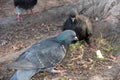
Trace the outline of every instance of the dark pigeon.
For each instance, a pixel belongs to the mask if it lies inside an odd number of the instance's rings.
[[[47,71],[53,73],[61,73],[65,71],[63,70],[55,70],[54,67],[62,61],[65,56],[66,53],[72,41],[77,40],[76,33],[74,31],[70,30],[68,30],[61,32],[61,33],[54,37],[48,38],[44,40],[40,41],[36,43],[24,52],[12,63],[7,67],[10,69],[16,69],[16,71],[10,79],[11,80],[30,80],[33,75],[40,71]]]
[[[22,9],[29,10],[30,9],[33,14],[33,11],[32,10],[37,3],[37,0],[14,0],[14,5],[16,8],[16,10],[18,15],[17,18],[19,22],[22,18],[21,16],[22,10]]]
[[[86,42],[91,48],[96,49],[97,47],[96,46],[92,44],[90,39],[93,33],[92,24],[90,20],[85,16],[81,14],[79,16],[79,12],[78,14],[77,10],[72,10],[69,15],[68,19],[64,22],[62,30],[64,31],[65,30],[71,30],[75,31],[77,36],[80,42],[82,40],[86,41]]]

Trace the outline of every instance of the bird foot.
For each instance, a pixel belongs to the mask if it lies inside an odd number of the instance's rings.
[[[97,49],[97,46],[90,44],[89,47],[95,50]]]
[[[63,73],[67,70],[54,70],[51,72],[56,73]]]
[[[35,14],[39,12],[37,11],[31,10],[31,14]]]
[[[22,18],[19,14],[17,17],[18,22],[19,22],[23,19]]]

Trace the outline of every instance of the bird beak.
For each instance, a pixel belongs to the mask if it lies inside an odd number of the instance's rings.
[[[76,21],[75,20],[75,18],[71,18],[72,22]]]
[[[77,41],[78,39],[79,38],[75,37],[74,40]]]
[[[71,43],[73,43],[73,44],[77,42],[78,40],[77,36],[76,38],[75,36],[73,40]]]

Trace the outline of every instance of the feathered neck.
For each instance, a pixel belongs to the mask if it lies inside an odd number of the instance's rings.
[[[64,45],[66,49],[69,47],[69,43],[68,43],[61,37],[55,37],[55,41],[59,43],[60,45]]]

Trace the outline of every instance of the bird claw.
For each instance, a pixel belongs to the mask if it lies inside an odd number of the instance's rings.
[[[97,48],[97,46],[90,44],[89,47],[96,50]]]
[[[63,73],[67,70],[54,70],[51,72],[56,73]]]
[[[37,11],[31,10],[31,14],[35,14],[39,12]]]

